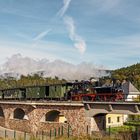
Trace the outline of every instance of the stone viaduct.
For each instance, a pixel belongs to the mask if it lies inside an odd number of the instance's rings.
[[[105,129],[105,115],[109,113],[130,114],[140,114],[140,103],[115,102],[78,102],[80,103],[72,102],[49,102],[45,101],[40,102],[18,101],[0,101],[0,126],[10,129],[22,131],[35,134],[38,132],[42,132],[43,131],[48,132],[51,130],[55,128],[57,129],[62,126],[67,129],[68,125],[69,125],[74,136],[75,135],[87,135],[85,134],[90,133],[93,131],[97,131]]]

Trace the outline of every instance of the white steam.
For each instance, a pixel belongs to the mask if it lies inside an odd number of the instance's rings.
[[[10,58],[7,59],[7,62],[2,65],[0,71],[1,74],[7,73],[11,73],[12,75],[16,73],[20,74],[25,75],[33,73],[43,73],[43,76],[46,77],[54,77],[56,76],[60,78],[60,79],[63,78],[69,80],[73,80],[78,79],[76,80],[88,79],[91,77],[99,77],[104,76],[107,74],[106,71],[102,70],[99,70],[100,68],[90,63],[85,63],[85,62],[78,65],[74,65],[70,63],[65,62],[60,60],[56,60],[52,62],[46,59],[35,60],[31,58],[27,57],[23,57],[19,54],[15,54],[17,55],[14,55]]]

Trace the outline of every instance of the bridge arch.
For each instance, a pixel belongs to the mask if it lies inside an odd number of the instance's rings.
[[[4,117],[4,113],[2,107],[0,107],[0,117]]]
[[[25,111],[24,110],[20,108],[16,108],[14,111],[13,118],[16,119],[22,119],[20,120],[24,119],[25,115]]]
[[[58,122],[59,120],[59,116],[60,112],[56,110],[54,110],[47,112],[45,115],[45,121]]]
[[[48,112],[45,114],[45,121],[50,122],[55,122],[62,123],[66,123],[67,121],[67,120],[63,114],[59,111],[57,110],[52,110]]]
[[[99,129],[101,130],[105,130],[106,126],[106,113],[99,113],[101,114],[96,114],[94,117],[95,121],[98,126]]]

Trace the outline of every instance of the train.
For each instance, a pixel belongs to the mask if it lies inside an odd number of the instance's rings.
[[[115,102],[116,101],[120,101],[124,100],[124,95],[123,91],[121,87],[113,86],[115,85],[109,86],[98,86],[98,85],[94,83],[94,84],[90,81],[79,81],[81,82],[76,81],[74,82],[69,82],[62,84],[61,84],[41,85],[32,86],[20,87],[12,88],[0,90],[0,99],[3,100],[45,100],[50,101],[48,100],[70,101],[111,101]]]

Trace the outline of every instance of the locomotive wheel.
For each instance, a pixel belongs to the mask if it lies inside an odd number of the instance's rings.
[[[100,97],[98,96],[96,96],[95,99],[95,101],[101,101]]]
[[[113,97],[111,97],[110,101],[114,102],[115,100],[115,98]]]
[[[83,101],[88,101],[88,97],[85,96],[83,97],[82,98]]]
[[[103,98],[103,101],[107,101],[107,97],[105,95]]]
[[[83,101],[91,101],[91,97],[87,96],[83,96],[85,97],[82,97]]]

